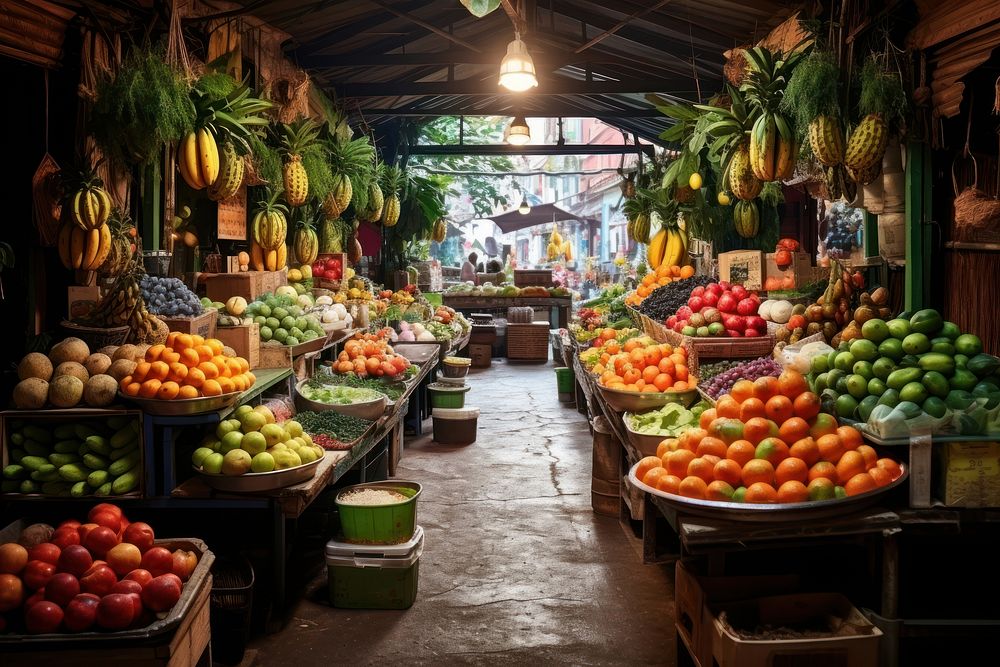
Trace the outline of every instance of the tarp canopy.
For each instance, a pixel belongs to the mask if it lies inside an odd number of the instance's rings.
[[[504,233],[508,233],[535,226],[570,220],[575,220],[588,223],[599,222],[597,219],[585,217],[574,214],[551,203],[533,206],[527,214],[522,214],[516,209],[486,219],[492,220]]]

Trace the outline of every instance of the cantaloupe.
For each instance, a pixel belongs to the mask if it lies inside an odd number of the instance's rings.
[[[775,302],[774,300],[764,300],[760,305],[758,309],[758,316],[765,320],[771,320],[771,315],[770,311],[772,306]]]
[[[117,392],[118,383],[111,375],[99,374],[90,378],[85,385],[83,393],[83,400],[87,405],[95,407],[104,407],[111,404],[114,400]]]
[[[53,366],[51,360],[45,355],[37,352],[33,352],[26,355],[21,361],[18,366],[18,376],[19,380],[24,380],[28,378],[37,378],[47,382],[51,379],[53,372]]]
[[[83,365],[91,376],[107,373],[112,363],[111,357],[103,353],[98,352],[90,355]]]
[[[108,374],[117,381],[121,381],[121,379],[133,373],[136,366],[136,362],[130,359],[118,359],[112,363],[106,374]]]
[[[90,356],[91,352],[87,344],[81,339],[74,337],[69,337],[57,344],[50,350],[49,357],[53,364],[57,366],[66,361],[72,361],[82,364]]]
[[[771,321],[779,324],[783,324],[788,322],[792,314],[792,305],[789,301],[781,300],[773,303],[770,308],[769,312]]]
[[[48,399],[55,407],[66,408],[76,406],[82,398],[84,387],[84,382],[72,375],[64,375],[54,378],[48,386]]]
[[[131,344],[125,344],[120,346],[112,356],[112,361],[116,361],[120,359],[126,359],[136,361],[136,357],[138,354],[138,346]]]
[[[67,361],[59,364],[54,371],[53,377],[57,377],[65,375],[71,375],[81,380],[81,382],[85,382],[89,379],[90,374],[83,364],[72,361]]]
[[[13,398],[15,405],[18,409],[39,409],[44,406],[48,396],[49,388],[49,382],[35,377],[30,377],[23,380],[16,385],[13,394]]]

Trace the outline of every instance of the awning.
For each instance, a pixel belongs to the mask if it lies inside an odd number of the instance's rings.
[[[516,209],[486,219],[492,220],[504,233],[508,233],[536,226],[548,224],[555,222],[574,220],[589,223],[596,223],[600,221],[595,218],[591,218],[574,214],[553,204],[549,203],[535,206],[526,214],[522,214]]]

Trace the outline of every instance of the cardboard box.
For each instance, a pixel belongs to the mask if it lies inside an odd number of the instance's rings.
[[[287,284],[287,273],[283,271],[270,272],[249,271],[245,272],[205,275],[205,282],[206,296],[213,301],[226,302],[231,296],[241,296],[251,301],[266,293],[272,293],[279,287]]]
[[[239,256],[226,256],[226,272],[231,274],[240,273],[241,271],[240,267]]]
[[[90,313],[97,304],[100,299],[100,290],[98,286],[94,285],[92,286],[71,286],[67,288],[68,315],[68,319],[73,320],[77,318],[84,317]]]
[[[158,316],[167,326],[170,331],[177,331],[183,333],[200,335],[204,338],[214,338],[216,333],[216,328],[218,317],[218,312],[214,309],[210,309],[196,317],[182,318],[184,317],[172,318]]]
[[[719,254],[718,259],[720,280],[743,285],[747,289],[757,290],[762,289],[764,280],[764,253],[760,251],[741,251],[728,252]]]
[[[712,663],[713,615],[710,605],[718,603],[745,599],[766,594],[795,592],[801,583],[796,575],[747,576],[705,576],[696,574],[689,563],[678,561],[675,568],[674,596],[675,600],[675,624],[679,635],[695,661],[703,667],[710,667]]]
[[[720,604],[712,623],[712,660],[720,667],[771,667],[778,664],[787,667],[812,667],[818,665],[842,665],[846,667],[877,667],[879,663],[879,648],[882,632],[840,593],[812,593],[766,597],[741,602]],[[841,618],[840,625],[826,636],[790,639],[746,639],[734,633],[734,629],[743,634],[761,626],[822,631],[834,623]],[[718,615],[724,611],[726,621],[722,621]]]
[[[939,500],[949,507],[1000,507],[1000,442],[970,442],[966,443],[949,443],[937,445],[940,468],[938,479],[938,492]]]
[[[226,327],[217,327],[215,337],[225,345],[232,348],[238,356],[245,358],[249,363],[251,370],[260,367],[260,348],[259,325],[255,323],[254,324]]]
[[[803,287],[813,281],[815,273],[808,253],[796,252],[792,254],[792,264],[785,270],[780,270],[775,260],[776,253],[769,253],[765,255],[765,280],[763,289],[767,291],[788,290]]]

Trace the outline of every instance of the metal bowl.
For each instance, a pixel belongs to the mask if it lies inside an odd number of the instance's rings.
[[[902,474],[888,485],[863,494],[839,499],[778,504],[753,504],[702,500],[672,494],[649,486],[638,480],[635,474],[638,462],[629,471],[629,482],[642,491],[663,499],[681,513],[719,519],[759,522],[774,522],[801,521],[836,516],[873,505],[893,489],[907,480],[909,469],[905,463],[900,463]]]
[[[622,417],[626,429],[628,433],[628,437],[631,444],[645,456],[651,456],[656,455],[656,451],[659,443],[666,439],[676,437],[669,435],[652,435],[639,433],[633,430],[630,425],[629,418],[634,413],[626,412]]]
[[[190,416],[204,414],[230,407],[237,401],[242,392],[233,392],[216,396],[210,396],[186,399],[160,400],[127,395],[119,392],[118,395],[122,400],[136,404],[147,414],[162,416]]]
[[[319,412],[331,411],[372,421],[376,421],[384,414],[389,398],[384,394],[370,401],[347,404],[330,404],[312,401],[301,394],[301,388],[309,379],[298,381],[295,387],[295,403],[297,411],[308,410]]]
[[[682,391],[654,392],[638,392],[613,389],[599,384],[598,388],[603,398],[612,409],[618,412],[630,412],[635,413],[644,412],[662,407],[668,403],[680,403],[689,408],[699,397],[698,390],[694,388]]]
[[[208,485],[217,490],[236,493],[252,493],[269,491],[301,483],[313,478],[323,457],[321,457],[312,462],[291,468],[262,473],[248,473],[236,476],[206,473],[198,467],[192,466],[201,479]]]

